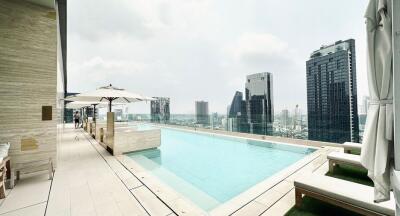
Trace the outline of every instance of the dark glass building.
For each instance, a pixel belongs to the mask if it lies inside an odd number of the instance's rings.
[[[151,115],[151,122],[164,123],[165,123],[169,122],[170,118],[170,98],[164,97],[152,97],[156,99],[157,100],[151,101],[150,107],[151,109],[150,113]]]
[[[308,127],[309,139],[321,141],[341,143],[348,141],[359,142],[359,123],[357,107],[356,60],[355,49],[355,42],[353,38],[345,41],[338,41],[331,45],[322,47],[311,54],[310,59],[306,62],[307,72],[307,95],[308,117]]]
[[[246,97],[247,119],[249,126],[249,131],[250,133],[266,135],[272,135],[273,131],[274,110],[273,107],[273,79],[272,74],[267,72],[258,73],[247,76],[247,80],[245,85],[246,89]]]
[[[209,117],[208,102],[204,101],[196,101],[195,104],[195,108],[196,122],[197,124],[208,125],[209,123]]]
[[[243,99],[243,93],[238,91],[237,91],[234,96],[232,102],[228,111],[228,120],[227,124],[230,131],[248,133],[249,131],[249,125],[247,119],[246,105],[246,101],[244,100]]]

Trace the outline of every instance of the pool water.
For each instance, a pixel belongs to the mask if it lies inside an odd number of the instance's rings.
[[[170,186],[203,209],[208,211],[229,200],[265,179],[271,176],[303,158],[308,154],[312,153],[314,149],[307,148],[290,145],[272,143],[222,136],[188,132],[171,129],[161,129],[161,147],[158,149],[142,151],[129,154],[130,157],[148,170],[166,184]]]

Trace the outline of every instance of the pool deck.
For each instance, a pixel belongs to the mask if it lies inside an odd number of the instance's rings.
[[[0,216],[21,215],[121,215],[213,215],[282,215],[292,207],[295,201],[293,182],[296,177],[311,173],[325,174],[328,170],[326,154],[331,151],[340,151],[340,148],[330,147],[322,148],[308,156],[304,159],[265,181],[261,182],[250,189],[210,212],[205,212],[194,205],[186,199],[158,181],[132,160],[124,156],[112,156],[96,141],[80,129],[73,129],[70,125],[66,125],[58,149],[58,163],[53,180],[47,180],[46,174],[33,177],[22,177],[14,189],[6,191],[7,197],[0,201]],[[256,134],[253,138],[259,138]]]

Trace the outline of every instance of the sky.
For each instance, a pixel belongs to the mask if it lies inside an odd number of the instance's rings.
[[[366,44],[363,14],[368,1],[351,0],[178,0],[83,0],[85,1],[68,1],[67,42],[68,92],[84,92],[109,84],[148,96],[170,97],[170,108],[172,114],[193,114],[196,100],[209,101],[209,111],[225,114],[236,90],[244,92],[246,75],[262,72],[272,72],[274,81],[273,88],[274,106],[276,115],[283,109],[293,110],[297,103],[305,111],[307,106],[306,95],[306,64],[311,52],[336,41],[352,38],[356,40],[358,96],[359,104],[363,95],[368,95],[366,71]],[[142,102],[129,105],[129,113],[149,113],[149,103]]]

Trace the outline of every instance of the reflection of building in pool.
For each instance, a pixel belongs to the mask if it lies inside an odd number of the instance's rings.
[[[165,123],[170,121],[170,98],[166,97],[152,97],[156,99],[157,100],[151,101],[150,109],[151,108],[150,112],[151,114],[151,122]]]

